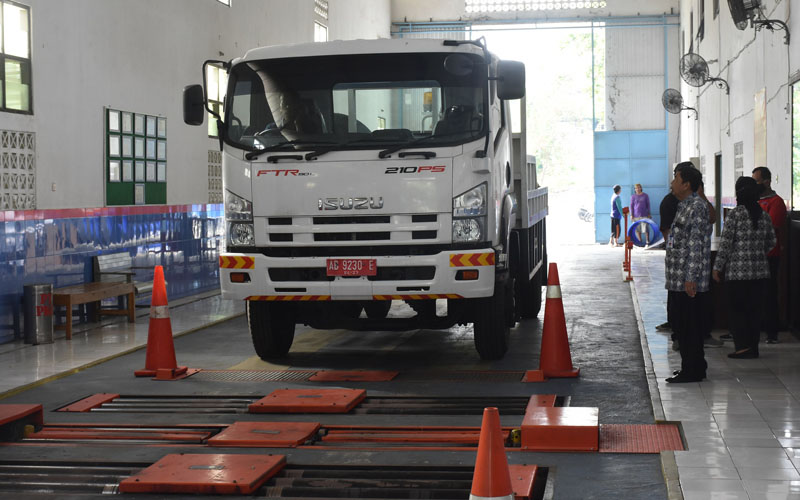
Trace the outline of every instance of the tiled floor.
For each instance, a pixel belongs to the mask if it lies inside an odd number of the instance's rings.
[[[726,357],[733,349],[731,341],[721,347],[704,349],[709,366],[708,379],[700,383],[670,385],[664,381],[680,364],[680,355],[672,350],[668,332],[657,332],[654,327],[666,320],[666,293],[664,289],[664,251],[651,251],[634,251],[633,260],[634,291],[639,305],[658,388],[664,416],[668,420],[681,421],[689,450],[675,453],[682,492],[685,499],[800,499],[800,379],[800,344],[787,332],[782,332],[778,345],[760,344],[760,358],[753,360],[734,360]],[[727,332],[714,331],[715,337]]]
[[[57,331],[54,343],[34,346],[20,341],[0,345],[0,398],[27,386],[57,375],[74,371],[115,355],[140,348],[147,344],[149,308],[138,309],[136,323],[115,320],[99,325],[83,325],[74,333],[71,341],[65,340],[63,331]],[[170,303],[170,315],[172,330],[175,336],[242,314],[244,310],[243,302],[222,300],[218,293],[175,301]]]
[[[663,287],[663,251],[640,251],[636,249],[633,254],[634,296],[646,335],[652,370],[656,379],[652,386],[656,417],[681,422],[689,450],[675,453],[681,491],[686,499],[800,499],[800,362],[800,343],[784,331],[779,345],[761,345],[761,358],[754,360],[730,360],[725,355],[733,349],[729,342],[721,348],[706,348],[706,357],[709,364],[708,381],[670,386],[664,381],[679,364],[679,354],[671,349],[668,333],[657,332],[654,327],[664,321],[666,294]],[[135,324],[116,322],[75,334],[71,343],[62,338],[49,345],[32,346],[19,343],[0,345],[0,398],[25,386],[58,374],[75,370],[113,355],[143,346],[147,338],[148,321],[140,316]],[[216,295],[171,304],[170,310],[173,333],[177,335],[243,313],[241,302],[223,301]],[[598,246],[596,250],[604,252],[618,250]]]

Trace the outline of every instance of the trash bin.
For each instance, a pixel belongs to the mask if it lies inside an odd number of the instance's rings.
[[[33,284],[24,286],[24,332],[25,342],[35,345],[49,343],[53,343],[53,309],[52,300],[53,288],[51,284]]]

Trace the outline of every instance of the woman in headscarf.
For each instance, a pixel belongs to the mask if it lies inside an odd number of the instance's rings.
[[[759,354],[758,347],[762,309],[762,298],[763,288],[770,275],[766,253],[774,247],[776,239],[770,217],[758,204],[759,190],[757,183],[750,177],[740,177],[735,184],[737,205],[726,218],[718,251],[712,273],[713,279],[718,282],[722,280],[724,275],[729,301],[729,324],[735,347],[735,352],[728,354],[729,358],[747,359],[758,358]]]

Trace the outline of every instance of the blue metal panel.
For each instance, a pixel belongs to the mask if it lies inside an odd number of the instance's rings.
[[[631,158],[640,158],[665,157],[664,144],[666,140],[666,131],[662,130],[649,130],[645,131],[628,131],[630,139],[630,154]]]
[[[629,137],[627,133],[613,132],[596,132],[594,138],[594,151],[596,159],[605,158],[629,158]]]
[[[669,180],[665,166],[665,158],[649,158],[645,159],[637,158],[630,159],[630,172],[632,184],[641,183],[644,191],[647,192],[649,187],[662,187],[669,184]]]
[[[633,192],[633,185],[639,183],[643,185],[643,190],[650,196],[651,210],[655,216],[658,212],[658,207],[663,197],[669,190],[669,176],[666,134],[666,130],[627,131],[596,132],[594,137],[595,151],[594,183],[595,187],[595,225],[597,242],[606,242],[610,237],[610,201],[613,184],[622,185],[621,196],[623,206],[628,206]]]
[[[614,185],[628,183],[631,168],[629,159],[595,159],[595,187],[608,186],[609,190]]]

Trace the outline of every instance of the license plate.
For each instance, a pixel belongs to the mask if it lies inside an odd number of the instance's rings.
[[[327,276],[375,276],[377,273],[376,259],[327,259]]]

